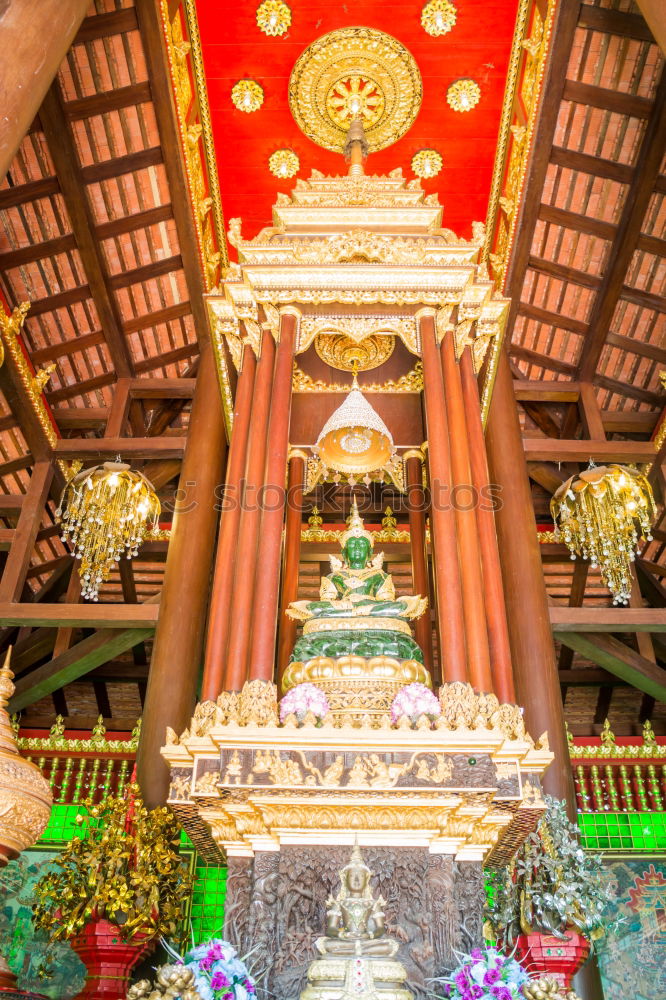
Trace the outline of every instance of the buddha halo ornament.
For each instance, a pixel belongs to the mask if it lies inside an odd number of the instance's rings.
[[[456,23],[457,13],[456,7],[447,0],[429,0],[422,9],[421,22],[423,29],[430,35],[435,37],[443,35],[449,32]]]
[[[281,36],[287,32],[291,24],[291,11],[288,5],[281,0],[264,0],[257,9],[256,16],[257,24],[261,31],[270,36]]]
[[[425,178],[431,178],[437,175],[441,171],[443,162],[440,153],[433,149],[421,149],[413,157],[411,163],[412,170],[418,177]]]
[[[291,150],[286,148],[274,151],[269,158],[269,169],[272,174],[279,178],[289,178],[296,175],[300,167],[300,161],[298,155]]]
[[[109,577],[112,570],[124,555],[129,559],[138,554],[138,549],[145,539],[158,529],[158,522],[161,506],[152,484],[141,473],[131,470],[130,466],[117,460],[78,472],[66,484],[55,516],[62,524],[62,541],[70,541],[76,559],[80,560],[79,571],[84,599],[98,600],[99,588]]]
[[[449,87],[447,91],[447,101],[449,105],[454,111],[461,112],[466,112],[471,110],[479,103],[481,92],[479,85],[473,80],[469,78],[462,78],[453,82]]]
[[[247,113],[251,113],[256,111],[262,106],[264,99],[264,89],[256,82],[249,79],[241,79],[233,87],[231,93],[231,100],[235,107],[240,111]]]
[[[556,532],[570,550],[572,560],[578,556],[591,562],[592,568],[599,566],[602,578],[612,594],[614,604],[626,604],[630,598],[632,581],[631,568],[641,535],[651,540],[650,527],[657,513],[651,487],[645,475],[634,468],[617,465],[596,467],[591,461],[588,469],[576,476],[570,477],[556,492],[551,501],[551,511],[556,527]]]

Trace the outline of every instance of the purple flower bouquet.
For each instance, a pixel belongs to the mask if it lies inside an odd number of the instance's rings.
[[[462,962],[454,972],[451,979],[447,981],[442,995],[449,1000],[523,1000],[522,986],[529,981],[529,976],[517,961],[500,953],[495,947],[476,948],[468,955],[463,956]]]
[[[256,992],[255,984],[244,962],[238,957],[235,949],[227,942],[221,939],[214,939],[193,949],[185,956],[184,965],[194,973],[196,989],[202,1000],[254,1000]]]
[[[414,682],[400,689],[393,699],[391,706],[391,718],[394,725],[405,715],[414,724],[423,714],[432,721],[436,720],[441,714],[441,708],[437,696],[425,684]]]
[[[303,721],[306,715],[311,711],[320,722],[330,711],[327,699],[323,691],[313,683],[301,683],[289,690],[281,700],[279,708],[280,716],[280,721],[284,723],[287,717],[293,714],[299,723]]]

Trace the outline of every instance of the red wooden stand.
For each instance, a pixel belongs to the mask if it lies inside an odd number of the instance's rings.
[[[69,942],[71,946],[86,966],[88,973],[86,984],[82,992],[78,994],[77,1000],[124,1000],[129,984],[130,973],[139,960],[153,947],[154,940],[138,936],[128,943],[122,939],[118,927],[107,920],[102,919],[89,922],[80,933],[71,938]]]
[[[570,990],[572,978],[586,960],[590,950],[590,943],[588,939],[574,930],[570,930],[566,941],[554,936],[535,933],[519,936],[516,942],[516,959],[522,963],[531,975],[549,975],[557,980],[563,986]]]

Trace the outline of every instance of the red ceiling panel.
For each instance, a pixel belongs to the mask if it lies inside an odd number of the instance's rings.
[[[301,159],[300,177],[308,177],[313,167],[328,173],[340,173],[344,168],[342,157],[318,147],[299,130],[289,111],[287,96],[290,72],[300,53],[318,37],[338,28],[361,24],[393,34],[414,55],[423,79],[423,103],[414,125],[398,143],[370,157],[367,170],[382,174],[400,165],[409,179],[412,154],[424,147],[434,147],[443,155],[444,167],[437,177],[424,183],[428,192],[437,191],[444,206],[444,225],[469,238],[473,221],[485,219],[510,50],[518,0],[463,0],[457,5],[457,22],[449,33],[436,39],[426,34],[420,23],[422,2],[369,2],[347,3],[289,0],[293,21],[288,33],[276,39],[265,36],[256,25],[256,0],[199,0],[197,6],[225,218],[243,217],[243,236],[249,237],[271,222],[271,208],[279,191],[289,191],[294,182],[275,179],[268,170],[268,158],[276,148],[291,147]],[[472,77],[481,85],[482,99],[472,112],[456,113],[446,104],[446,87],[460,77]],[[262,108],[251,115],[235,110],[229,94],[235,82],[244,77],[255,79],[266,91]]]

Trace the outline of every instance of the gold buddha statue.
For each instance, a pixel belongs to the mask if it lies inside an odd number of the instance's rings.
[[[329,898],[327,905],[326,935],[316,940],[316,948],[322,957],[312,962],[308,970],[308,984],[301,996],[301,1000],[374,1000],[414,1000],[411,992],[403,987],[408,974],[402,963],[393,959],[399,948],[398,941],[386,935],[384,908],[385,902],[381,895],[374,896],[370,885],[371,871],[363,860],[358,844],[354,845],[350,861],[340,870],[340,887],[336,896]]]

